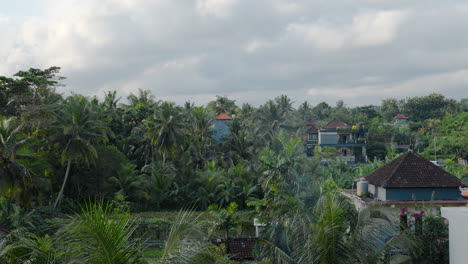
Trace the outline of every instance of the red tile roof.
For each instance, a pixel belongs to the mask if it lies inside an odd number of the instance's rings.
[[[328,124],[323,127],[323,129],[329,129],[346,128],[351,128],[351,126],[347,124],[342,121],[337,119],[333,119],[333,120],[328,123]]]
[[[423,157],[413,152],[407,152],[380,168],[371,173],[364,178],[371,184],[386,188],[457,188],[460,186],[465,187],[466,185],[461,180],[435,165]]]
[[[406,119],[409,117],[406,117],[406,116],[402,114],[399,114],[395,116],[394,119]]]
[[[307,125],[308,126],[312,126],[316,124],[315,122],[311,121],[312,122],[308,122]]]
[[[217,120],[231,120],[232,118],[228,116],[228,115],[224,113],[220,113],[219,115],[214,118]]]

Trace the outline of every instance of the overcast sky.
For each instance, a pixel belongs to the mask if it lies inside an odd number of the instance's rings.
[[[104,91],[117,90],[122,97],[141,88],[151,90],[158,98],[182,103],[187,100],[202,104],[214,99],[216,94],[228,96],[240,103],[247,102],[257,105],[280,94],[288,94],[297,104],[306,100],[313,104],[323,101],[333,104],[341,98],[348,105],[379,104],[383,98],[417,96],[436,92],[455,99],[468,98],[468,5],[466,1],[412,0],[338,0],[111,0],[0,0],[0,75],[11,75],[19,70],[60,66],[67,86],[59,90],[66,94],[72,92],[102,97]]]

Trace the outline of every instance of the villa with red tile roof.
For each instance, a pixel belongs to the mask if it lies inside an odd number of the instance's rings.
[[[399,113],[401,114],[396,115],[394,118],[394,124],[399,125],[403,125],[407,124],[407,121],[408,117],[407,117],[403,114]]]

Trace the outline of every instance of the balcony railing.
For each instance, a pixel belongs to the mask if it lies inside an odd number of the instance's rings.
[[[339,139],[337,144],[366,144],[365,139],[349,139],[345,140]]]

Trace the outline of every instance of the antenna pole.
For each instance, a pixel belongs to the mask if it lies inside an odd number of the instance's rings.
[[[436,142],[436,137],[434,137],[434,147],[435,157],[435,161],[437,161],[437,157]]]

